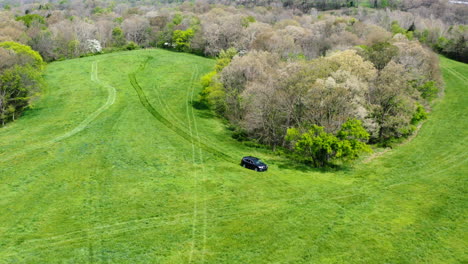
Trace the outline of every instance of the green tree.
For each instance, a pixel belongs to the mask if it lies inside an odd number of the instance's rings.
[[[428,114],[427,113],[422,105],[418,104],[417,105],[416,110],[412,117],[411,124],[415,125],[421,121],[427,119]]]
[[[2,125],[11,120],[15,120],[28,105],[31,98],[39,88],[41,83],[41,72],[44,64],[41,56],[35,51],[28,46],[14,42],[0,42],[0,48],[11,51],[7,53],[0,53],[0,61],[7,61],[0,70],[0,124]]]
[[[229,65],[232,60],[238,53],[237,49],[233,48],[229,48],[229,49],[221,51],[218,56],[215,67],[215,71],[219,73],[220,72],[226,67]]]
[[[360,120],[350,119],[342,125],[341,129],[336,136],[330,133],[325,132],[324,127],[313,125],[306,133],[301,133],[295,128],[291,128],[287,130],[286,140],[293,143],[293,152],[297,158],[311,164],[316,167],[323,167],[328,165],[332,162],[337,160],[348,161],[356,159],[362,153],[371,151],[370,147],[365,143],[369,139],[369,135],[362,125]]]
[[[311,129],[304,133],[300,135],[294,145],[294,152],[297,157],[300,157],[301,160],[312,164],[316,167],[323,167],[329,163],[331,159],[337,156],[341,156],[340,150],[341,148],[339,139],[331,133],[325,133],[324,127],[313,125]],[[294,136],[298,136],[299,134],[297,130],[293,128],[288,130],[287,136],[290,140]]]
[[[343,154],[342,155],[343,159],[352,160],[358,158],[360,153],[367,152],[371,152],[370,147],[366,143],[370,137],[369,133],[366,131],[362,125],[362,121],[355,119],[350,119],[344,123],[339,131],[338,130],[337,136],[344,144],[342,145],[343,149],[342,150]]]
[[[252,23],[256,22],[256,21],[255,17],[251,16],[246,16],[248,17],[243,17],[241,22],[242,26],[246,28]]]
[[[126,43],[125,35],[124,34],[123,30],[119,27],[115,27],[112,31],[112,39],[113,45],[117,47],[121,47],[125,45]]]
[[[394,35],[398,34],[402,34],[406,36],[409,40],[412,40],[413,38],[413,32],[411,31],[409,31],[401,27],[397,21],[393,21],[391,25],[391,30]]]
[[[421,86],[417,87],[417,89],[421,94],[422,97],[427,100],[430,101],[436,98],[438,94],[439,90],[435,82],[433,81],[428,81]]]
[[[173,32],[173,36],[172,41],[175,49],[179,51],[189,52],[190,50],[190,41],[194,35],[194,31],[192,29],[188,29],[184,31],[180,30],[176,30]]]
[[[44,65],[43,59],[40,54],[36,51],[35,51],[29,46],[21,44],[16,42],[10,41],[5,41],[7,42],[2,42],[0,43],[0,47],[6,49],[14,51],[18,56],[19,54],[21,60],[21,57],[26,58],[26,61],[19,61],[25,64],[29,64],[29,61],[33,61],[30,63],[35,67],[41,70]]]
[[[219,74],[224,68],[228,66],[234,57],[239,52],[234,48],[229,48],[229,49],[221,51],[216,61],[215,70],[205,75],[201,79],[201,84],[203,88],[199,95],[199,103],[205,107],[212,107],[216,112],[220,114],[224,112],[225,108],[225,92],[222,84],[219,80]]]
[[[369,47],[364,47],[363,57],[368,60],[372,62],[378,70],[382,70],[398,53],[398,48],[395,46],[387,42],[380,42],[382,43],[377,43]]]
[[[11,120],[15,120],[23,111],[28,105],[31,97],[33,96],[40,86],[41,82],[41,72],[31,66],[19,66],[17,65],[12,68],[5,70],[0,76],[0,122],[2,125]]]
[[[27,14],[27,15],[16,17],[17,22],[18,21],[22,21],[27,27],[30,27],[33,22],[38,22],[36,23],[44,24],[46,23],[44,17],[40,15],[36,14]]]

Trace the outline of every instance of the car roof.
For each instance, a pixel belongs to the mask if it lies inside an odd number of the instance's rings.
[[[247,156],[242,159],[258,160],[260,160],[258,158],[250,156]]]

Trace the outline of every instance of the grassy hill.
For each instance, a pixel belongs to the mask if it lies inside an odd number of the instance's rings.
[[[46,72],[47,89],[40,100],[19,120],[0,130],[0,263],[300,263],[418,263],[458,263],[467,261],[467,202],[466,192],[468,123],[465,116],[468,110],[467,87],[468,65],[441,58],[446,85],[446,93],[415,138],[408,143],[366,162],[359,162],[354,168],[340,171],[321,171],[290,165],[288,161],[260,149],[250,148],[235,141],[222,123],[208,112],[194,109],[190,104],[199,91],[199,77],[213,68],[214,61],[196,56],[159,50],[140,50],[51,63]],[[246,155],[259,156],[270,165],[270,172],[258,173],[239,167],[240,158]]]

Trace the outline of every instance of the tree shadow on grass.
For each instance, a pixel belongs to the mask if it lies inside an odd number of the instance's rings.
[[[200,110],[196,112],[197,116],[201,118],[208,119],[214,118],[217,116],[210,110],[209,106],[202,102],[198,101],[192,101],[190,102],[193,108],[198,110]]]
[[[345,172],[350,172],[352,169],[352,167],[346,164],[328,164],[327,166],[318,168],[313,166],[312,164],[308,164],[291,159],[287,158],[283,158],[275,161],[275,164],[279,167],[277,168],[284,169],[295,170],[307,173],[322,173]]]
[[[29,107],[19,116],[24,117],[35,117],[40,115],[42,111],[42,110],[46,109],[43,107]]]
[[[201,118],[207,119],[211,119],[216,117],[212,112],[208,111],[201,111],[196,114],[196,115]]]
[[[198,100],[194,100],[196,101],[190,101],[190,102],[192,106],[193,107],[198,110],[209,110],[209,106],[205,103]]]

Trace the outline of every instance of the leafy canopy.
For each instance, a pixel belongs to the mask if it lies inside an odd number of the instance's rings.
[[[30,46],[25,45],[15,42],[11,41],[7,41],[5,42],[1,42],[0,45],[1,48],[8,49],[13,51],[17,54],[21,55],[25,55],[33,59],[35,66],[41,69],[43,69],[42,68],[44,64],[43,60],[41,56],[38,52],[33,50]]]
[[[361,120],[351,119],[342,125],[336,136],[331,133],[326,133],[324,127],[313,125],[307,132],[301,133],[297,128],[291,128],[287,130],[286,140],[292,142],[294,146],[293,151],[296,157],[305,162],[313,164],[316,167],[323,167],[334,161],[339,160],[346,161],[356,159],[363,152],[371,152],[370,147],[365,143],[369,138],[369,133],[363,128]]]

